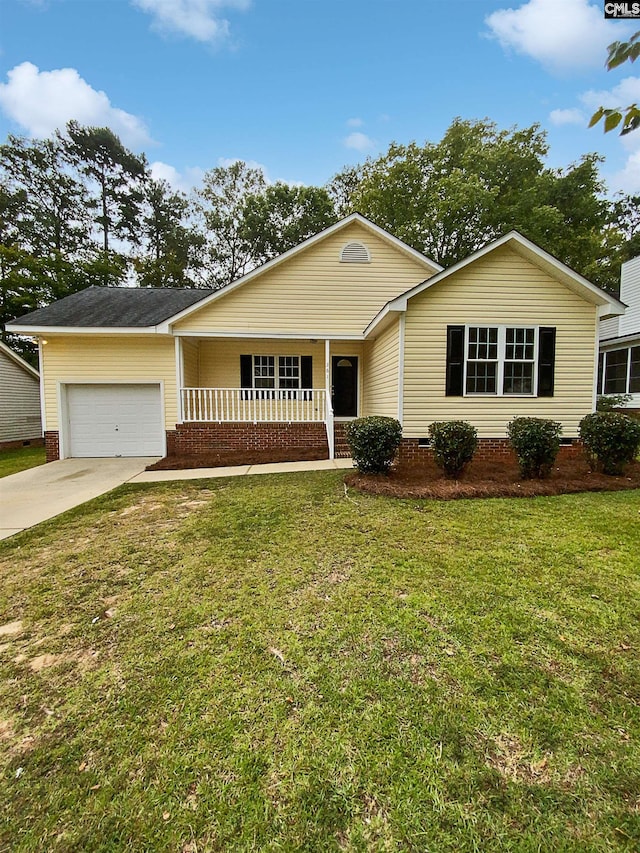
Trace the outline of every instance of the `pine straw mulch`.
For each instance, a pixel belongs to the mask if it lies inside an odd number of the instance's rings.
[[[327,459],[327,448],[301,447],[303,448],[277,448],[268,450],[242,451],[216,451],[195,455],[179,455],[166,457],[148,466],[145,470],[180,470],[198,468],[209,468],[264,464],[270,463],[302,461]]]
[[[447,479],[431,459],[418,466],[393,467],[388,475],[367,475],[354,471],[347,474],[344,480],[348,487],[367,493],[402,498],[428,498],[446,500],[466,498],[515,497],[547,496],[592,491],[615,491],[640,488],[640,460],[630,464],[622,476],[609,476],[592,470],[584,456],[560,458],[548,478],[543,480],[524,480],[520,478],[517,464],[513,461],[473,461],[459,480]]]

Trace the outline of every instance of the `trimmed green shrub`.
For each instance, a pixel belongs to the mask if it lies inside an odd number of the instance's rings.
[[[631,395],[627,394],[610,394],[608,395],[601,395],[597,397],[596,410],[599,412],[604,412],[613,411],[626,405],[631,399]]]
[[[592,461],[607,475],[619,475],[623,473],[624,466],[635,459],[640,449],[640,423],[626,415],[615,412],[595,412],[584,417],[580,422],[579,435]]]
[[[509,440],[516,454],[520,470],[520,474],[523,479],[542,478],[548,477],[559,451],[562,428],[560,423],[552,420],[533,417],[515,417],[507,426]]]
[[[395,418],[380,416],[370,416],[352,421],[345,428],[346,439],[354,462],[359,471],[363,473],[381,473],[386,474],[397,452],[402,436],[402,426]]]
[[[448,477],[458,477],[472,459],[477,447],[477,431],[470,423],[457,420],[443,422],[434,422],[429,427],[434,460],[444,471]]]

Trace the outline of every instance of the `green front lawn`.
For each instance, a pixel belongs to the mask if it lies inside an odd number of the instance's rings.
[[[378,498],[345,491],[338,472],[128,486],[0,544],[0,802],[0,850],[307,851],[636,851],[640,845],[640,628],[639,491],[514,500],[435,502]]]
[[[0,450],[0,478],[24,470],[41,465],[45,463],[45,447],[22,447],[16,449]]]

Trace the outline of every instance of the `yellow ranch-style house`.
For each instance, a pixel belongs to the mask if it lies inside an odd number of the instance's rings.
[[[506,424],[517,414],[559,420],[567,443],[576,438],[580,419],[595,408],[599,321],[623,315],[625,306],[516,232],[501,237],[446,270],[357,213],[353,214],[220,290],[90,287],[8,324],[9,331],[38,338],[43,422],[48,460],[71,457],[191,455],[211,451],[289,450],[293,457],[344,454],[343,424],[356,417],[381,414],[399,419],[404,430],[401,453],[411,460],[428,444],[428,426],[434,421],[461,419],[473,423],[485,448],[506,446]]]

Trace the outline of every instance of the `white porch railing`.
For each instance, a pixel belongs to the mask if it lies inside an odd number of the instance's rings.
[[[262,389],[240,388],[181,388],[182,420],[188,422],[326,422],[331,407],[325,389]]]

